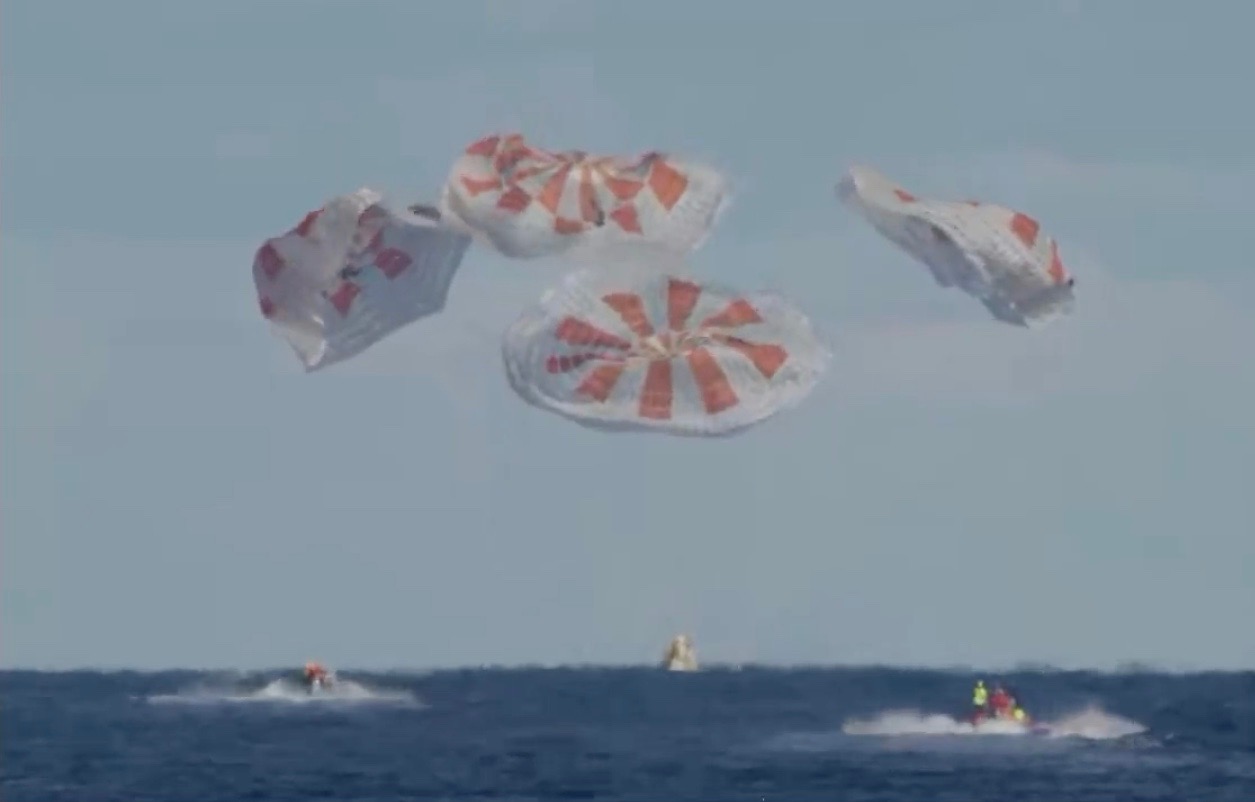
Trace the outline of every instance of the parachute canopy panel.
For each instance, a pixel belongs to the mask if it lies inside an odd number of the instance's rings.
[[[518,134],[496,134],[472,143],[454,164],[441,196],[440,211],[451,223],[484,239],[507,257],[530,258],[580,252],[605,254],[619,247],[642,247],[683,254],[698,248],[712,230],[728,196],[727,180],[717,170],[656,152],[635,156],[596,156],[580,151],[552,152],[534,146]]]
[[[453,278],[471,241],[467,235],[445,228],[430,219],[387,207],[377,191],[363,189],[336,198],[309,214],[291,231],[266,241],[254,256],[253,273],[262,313],[293,348],[309,372],[352,357],[406,325],[443,309]]]
[[[974,201],[954,201],[919,198],[869,167],[853,167],[838,184],[838,196],[862,215],[877,231],[925,265],[940,287],[958,287],[981,302],[995,318],[1014,325],[1036,328],[1071,311],[1074,300],[1074,279],[1062,263],[1056,240],[1042,231],[1039,223],[1028,215],[997,205]]]
[[[584,271],[571,275],[516,321],[503,338],[503,358],[511,387],[528,402],[594,428],[609,430],[649,430],[679,435],[718,436],[740,431],[804,400],[827,368],[829,353],[816,336],[807,317],[780,298],[765,294],[743,295],[731,289],[674,276],[625,272],[615,277],[602,271]]]

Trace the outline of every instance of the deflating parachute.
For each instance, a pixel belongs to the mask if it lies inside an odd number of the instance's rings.
[[[610,430],[652,430],[679,435],[718,436],[745,429],[804,399],[825,371],[830,353],[817,339],[806,317],[779,298],[763,294],[744,296],[727,289],[672,276],[634,272],[614,276],[602,271],[583,271],[569,276],[507,330],[502,349],[510,385],[524,400],[594,428]]]
[[[443,309],[452,280],[471,241],[466,235],[444,228],[432,220],[383,205],[381,194],[365,188],[336,198],[317,211],[310,212],[296,228],[281,236],[267,240],[254,257],[253,271],[262,313],[291,345],[309,371],[315,370],[355,355],[405,325]]]
[[[926,265],[940,287],[956,286],[981,301],[996,319],[1016,325],[1036,328],[1072,310],[1074,279],[1062,264],[1055,239],[1041,232],[1038,222],[1024,214],[1000,206],[973,201],[959,202],[918,198],[868,167],[853,167],[839,184],[838,195],[862,214],[879,232]]]
[[[518,134],[489,136],[469,146],[453,167],[441,196],[440,211],[447,223],[482,238],[508,257],[529,258],[592,250],[605,256],[607,249],[622,245],[683,254],[700,246],[712,228],[727,198],[727,182],[718,171],[653,152],[636,157],[591,156],[581,151],[554,153],[530,145]]]

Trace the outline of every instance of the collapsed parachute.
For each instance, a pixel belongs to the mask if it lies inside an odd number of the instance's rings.
[[[1072,310],[1074,279],[1060,261],[1056,240],[1041,232],[1039,222],[1023,214],[1000,206],[972,201],[963,202],[919,199],[868,167],[853,167],[839,183],[838,196],[853,207],[881,233],[927,266],[936,282],[943,287],[956,286],[981,301],[996,319],[1015,325],[1037,328]]]
[[[451,282],[471,241],[467,235],[442,227],[434,220],[384,206],[381,194],[365,188],[333,199],[320,209],[309,213],[298,226],[284,235],[267,240],[254,257],[253,272],[262,313],[295,350],[309,372],[354,356],[401,327],[443,309]]]
[[[624,246],[684,254],[702,245],[727,201],[727,180],[716,170],[653,152],[634,157],[592,156],[581,151],[551,152],[532,146],[519,134],[492,135],[471,144],[453,166],[440,198],[439,211],[449,225],[484,239],[507,257],[532,258],[575,252],[606,253],[608,248]]]
[[[806,398],[828,365],[829,353],[816,337],[807,318],[783,300],[767,294],[741,295],[729,289],[666,275],[585,270],[569,276],[507,330],[503,343],[503,357],[510,385],[526,401],[590,427],[606,430],[650,430],[680,435],[719,436],[745,429]]]

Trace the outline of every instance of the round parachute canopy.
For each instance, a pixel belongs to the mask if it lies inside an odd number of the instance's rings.
[[[581,253],[605,254],[623,246],[683,254],[698,248],[709,234],[728,199],[727,181],[719,171],[658,153],[647,153],[636,157],[592,156],[581,151],[551,152],[530,145],[520,134],[492,135],[471,144],[454,164],[442,193],[439,210],[449,223],[485,240],[507,257],[528,258]]]
[[[743,430],[806,398],[826,369],[830,355],[804,315],[776,296],[764,294],[743,295],[730,289],[673,276],[636,272],[614,277],[605,272],[586,270],[569,276],[507,330],[502,348],[510,386],[526,401],[590,427],[606,430],[649,430],[677,435],[720,436]]]
[[[925,265],[941,287],[957,287],[981,301],[996,319],[1018,326],[1039,327],[1071,311],[1074,300],[1073,288],[1075,281],[1060,259],[1057,241],[1043,232],[1035,219],[1005,207],[974,201],[953,201],[919,198],[868,167],[853,167],[838,185],[838,197],[854,208],[883,235]]]
[[[438,222],[406,211],[394,211],[383,203],[381,194],[365,188],[334,199],[306,216],[292,231],[266,241],[254,256],[253,273],[261,310],[310,371],[350,358],[402,327],[443,309],[452,280],[471,241],[466,235],[441,226]]]

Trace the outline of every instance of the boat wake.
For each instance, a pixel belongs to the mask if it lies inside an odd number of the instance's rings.
[[[352,680],[339,678],[331,687],[310,694],[302,684],[281,678],[270,681],[258,688],[247,689],[236,686],[227,687],[200,685],[170,694],[159,694],[146,697],[150,704],[176,704],[195,705],[263,703],[297,705],[353,705],[368,704],[413,707],[422,705],[421,701],[410,691],[377,689]]]
[[[898,736],[1029,735],[1028,731],[1016,722],[991,720],[976,725],[941,714],[930,714],[912,710],[885,711],[869,719],[849,719],[842,725],[842,732],[847,735],[892,737]],[[1041,735],[1054,738],[1082,738],[1092,740],[1112,740],[1143,733],[1147,729],[1137,722],[1106,712],[1096,707],[1091,707],[1053,721],[1041,721],[1045,731]]]

